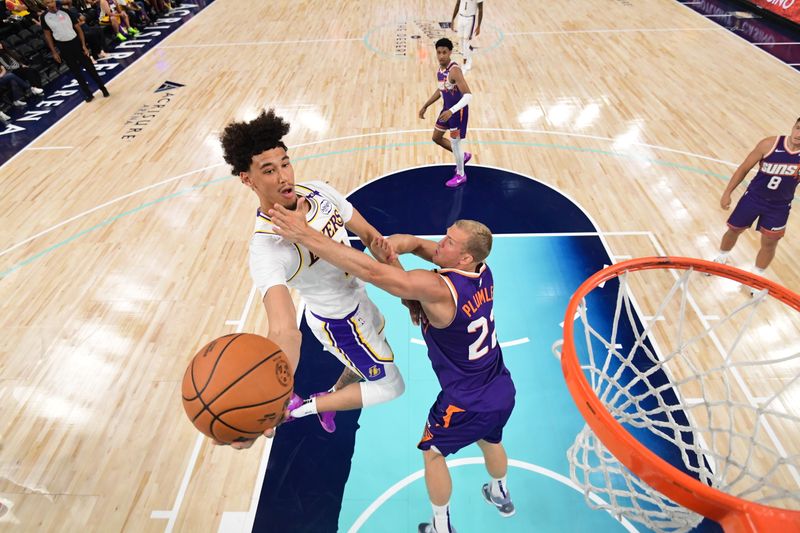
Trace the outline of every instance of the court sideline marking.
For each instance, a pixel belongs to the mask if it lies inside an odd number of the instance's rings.
[[[66,219],[61,222],[12,245],[0,252],[1,257],[18,248],[63,226],[103,208],[146,191],[172,182],[194,174],[225,165],[225,163],[217,163],[186,172],[143,187],[112,199]],[[527,133],[582,138],[611,142],[615,142],[615,138],[592,135],[520,128],[516,129],[504,128],[474,128],[474,131],[509,133]],[[392,135],[402,135],[412,133],[429,133],[430,129],[421,129],[377,132],[339,137],[297,144],[290,147],[292,149],[332,142],[337,142],[368,137]],[[735,168],[738,164],[689,152],[651,144],[634,142],[630,146],[639,146],[697,158],[723,164]],[[594,149],[585,149],[577,147],[561,147],[554,145],[543,145],[543,147],[584,150],[588,152],[600,153],[614,157],[621,157],[636,158],[636,156],[619,152],[604,152]],[[648,161],[678,167],[688,171],[720,176],[703,170],[674,163],[646,158],[640,158]],[[524,146],[531,143],[515,141],[472,141],[476,144],[514,144]],[[327,156],[337,152],[322,154],[314,154],[294,159],[298,161]],[[368,148],[387,148],[383,147],[370,147],[350,149],[339,153],[345,153]],[[0,273],[3,277],[13,270],[8,270]],[[425,141],[412,144],[427,144],[431,141]],[[162,199],[156,199],[153,203],[158,203]],[[233,177],[229,175],[226,179]]]

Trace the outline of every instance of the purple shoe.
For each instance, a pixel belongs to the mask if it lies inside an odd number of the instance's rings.
[[[465,164],[471,160],[472,156],[473,155],[469,152],[464,152],[464,164]]]
[[[287,410],[288,410],[290,414],[292,410],[297,408],[303,404],[304,400],[300,396],[293,392],[289,402],[287,406]],[[297,420],[289,414],[285,418],[282,423],[288,423]]]
[[[465,183],[467,180],[466,174],[462,175],[455,173],[451,179],[446,182],[446,186],[451,188],[455,188],[460,186]]]
[[[322,427],[326,432],[331,433],[335,432],[336,428],[335,419],[336,412],[326,412],[324,413],[318,413],[317,415],[319,420]],[[326,391],[324,392],[315,393],[310,395],[310,398],[321,397],[330,393]]]

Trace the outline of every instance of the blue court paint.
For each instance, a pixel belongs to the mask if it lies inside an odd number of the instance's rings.
[[[393,402],[358,412],[337,414],[338,431],[332,435],[324,434],[312,416],[281,429],[272,450],[253,531],[347,531],[370,504],[394,484],[422,468],[421,454],[416,448],[428,410],[439,389],[423,347],[409,341],[422,335],[411,324],[398,300],[371,286],[369,292],[387,319],[387,335],[407,385],[406,394]],[[500,342],[528,336],[532,342],[504,349],[504,357],[517,385],[517,404],[503,439],[510,457],[569,476],[565,453],[583,424],[564,384],[559,362],[551,355],[550,345],[563,334],[559,326],[569,297],[582,280],[611,261],[600,239],[594,236],[530,236],[498,238],[489,261],[495,275],[495,313]],[[476,218],[486,223],[496,233],[596,232],[596,228],[579,207],[554,189],[522,175],[500,169],[471,166],[467,185],[453,192],[441,186],[453,167],[442,165],[405,170],[376,180],[351,193],[350,200],[382,233],[441,234],[456,218]],[[512,467],[508,483],[518,508],[517,516],[504,520],[480,498],[480,485],[487,480],[482,465],[467,465],[452,470],[455,488],[452,500],[453,524],[462,531],[624,531],[621,525],[603,511],[591,511],[576,491],[547,477]],[[418,522],[429,520],[430,508],[422,479],[417,479],[391,496],[364,524],[360,531],[388,533],[414,531]],[[313,341],[305,343],[296,379],[299,394],[326,389],[338,377],[338,364]],[[452,456],[456,458],[480,455],[474,445]],[[410,258],[406,267],[427,267],[421,260]],[[696,531],[718,531],[715,524],[704,523]],[[601,312],[600,301],[591,306]]]

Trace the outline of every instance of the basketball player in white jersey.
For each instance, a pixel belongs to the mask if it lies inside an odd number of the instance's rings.
[[[464,60],[464,71],[469,71],[472,67],[472,47],[471,42],[473,38],[479,36],[483,14],[483,0],[456,0],[453,14],[451,22],[451,28],[459,34],[462,53]]]
[[[291,399],[289,419],[317,414],[324,429],[329,432],[335,431],[334,411],[356,409],[385,402],[403,394],[404,382],[393,362],[393,353],[383,335],[384,317],[367,296],[363,282],[276,234],[267,212],[277,203],[291,210],[297,209],[299,197],[307,199],[300,204],[310,226],[337,241],[349,245],[347,230],[352,230],[366,245],[381,235],[339,192],[322,182],[295,183],[294,172],[282,138],[289,130],[289,124],[269,110],[249,122],[233,122],[226,127],[221,138],[225,159],[243,184],[255,192],[259,200],[254,233],[250,241],[249,259],[251,275],[262,296],[269,323],[268,337],[279,345],[289,358],[294,372],[299,362],[301,335],[296,322],[296,310],[288,289],[295,288],[306,303],[305,317],[310,328],[326,350],[333,353],[347,369],[332,390],[316,394],[301,404],[299,397]],[[253,440],[235,444],[237,448],[249,447]]]

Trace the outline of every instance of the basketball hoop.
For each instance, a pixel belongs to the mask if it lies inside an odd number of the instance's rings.
[[[718,263],[682,257],[648,257],[621,262],[595,273],[576,290],[567,307],[564,328],[562,368],[570,393],[587,423],[568,452],[572,480],[583,488],[587,503],[592,492],[609,503],[602,508],[663,532],[686,531],[696,526],[704,516],[719,522],[727,533],[800,531],[800,312],[800,296],[764,278]],[[693,294],[702,296],[704,305],[713,304],[718,315],[704,315]],[[787,342],[774,339],[786,330]],[[741,288],[755,289],[753,298]],[[607,310],[614,303],[613,321]]]

